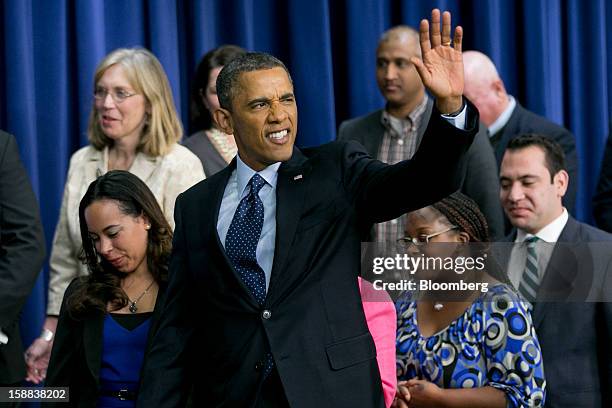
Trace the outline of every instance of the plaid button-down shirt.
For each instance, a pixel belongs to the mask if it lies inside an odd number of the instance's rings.
[[[381,122],[385,129],[377,159],[381,161],[390,164],[394,164],[412,158],[417,149],[418,131],[426,109],[427,103],[429,98],[426,94],[422,101],[408,115],[405,119],[396,118],[391,116],[385,109],[381,116]],[[400,218],[375,225],[375,238],[377,242],[394,242],[404,235],[405,223],[405,215],[402,215]]]

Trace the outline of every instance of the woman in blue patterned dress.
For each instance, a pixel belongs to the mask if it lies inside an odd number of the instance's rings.
[[[543,407],[545,397],[545,385],[542,356],[527,304],[522,301],[511,287],[506,284],[507,280],[488,258],[482,272],[472,271],[460,275],[460,279],[487,283],[487,291],[455,292],[452,301],[445,301],[430,295],[419,296],[407,290],[396,302],[398,317],[396,345],[398,386],[394,407],[435,407],[442,406],[465,407]],[[451,251],[447,246],[452,245],[454,256],[474,255],[474,244],[464,245],[460,243],[488,242],[489,238],[486,220],[473,200],[460,193],[456,193],[435,204],[408,214],[405,242],[429,256],[435,251]],[[447,271],[446,276],[438,275],[437,282],[453,280],[453,272]],[[453,244],[439,245],[423,245],[430,242],[444,242]]]

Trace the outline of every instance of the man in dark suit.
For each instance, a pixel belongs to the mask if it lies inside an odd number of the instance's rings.
[[[0,130],[0,386],[17,386],[24,379],[26,374],[23,350],[19,329],[19,319],[21,310],[28,297],[42,266],[45,254],[45,245],[42,227],[40,222],[38,205],[26,172],[20,160],[17,144],[13,136]]]
[[[464,55],[465,77],[465,94],[475,105],[479,111],[481,120],[489,129],[490,140],[493,147],[498,164],[500,164],[506,147],[511,139],[525,133],[537,133],[554,140],[561,146],[564,152],[570,181],[567,192],[563,199],[563,204],[569,212],[573,214],[578,184],[578,162],[575,139],[570,131],[522,107],[515,98],[507,93],[504,84],[491,60],[485,55],[476,51],[465,51]]]
[[[409,26],[396,26],[383,33],[377,47],[376,78],[380,91],[386,101],[386,108],[343,122],[339,127],[338,140],[354,140],[360,142],[372,157],[391,164],[411,158],[418,148],[432,113],[433,101],[428,95],[414,65],[410,63],[410,58],[415,56],[420,58],[419,33]],[[498,167],[484,125],[479,130],[466,156],[466,174],[460,190],[476,201],[487,220],[492,237],[500,239],[504,237],[503,213],[498,200]],[[405,215],[397,219],[375,225],[375,241],[394,241],[404,235]]]
[[[450,14],[445,12],[440,36],[440,11],[432,11],[432,38],[430,44],[427,20],[422,23],[423,61],[415,61],[436,102],[429,128],[414,159],[389,166],[370,158],[358,143],[333,143],[301,151],[293,146],[297,131],[297,107],[289,73],[281,61],[267,54],[251,53],[230,62],[221,72],[216,83],[221,106],[214,118],[224,132],[235,135],[239,154],[230,166],[182,194],[177,200],[175,214],[176,227],[166,303],[145,369],[138,407],[180,407],[191,384],[195,383],[193,398],[194,406],[261,407],[384,407],[384,403],[375,347],[364,317],[357,280],[360,263],[360,239],[375,222],[398,217],[401,213],[430,204],[456,190],[463,169],[461,157],[470,145],[478,122],[477,111],[462,99],[461,28],[457,28],[451,48]],[[427,177],[413,177],[415,171],[427,168]],[[408,183],[413,186],[410,192],[396,186]],[[446,119],[443,114],[457,114]]]
[[[513,139],[508,144],[500,167],[501,202],[508,217],[516,229],[511,238],[514,243],[508,263],[508,276],[517,289],[533,306],[533,321],[541,346],[547,384],[546,407],[607,407],[612,406],[612,298],[612,235],[577,221],[569,215],[561,201],[567,190],[569,179],[561,147],[549,138],[540,135],[526,134]]]

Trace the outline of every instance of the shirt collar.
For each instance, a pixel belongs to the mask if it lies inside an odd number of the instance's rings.
[[[255,171],[242,161],[239,154],[236,156],[237,160],[237,165],[236,169],[237,175],[237,185],[240,195],[242,196],[248,183],[255,173],[257,173],[265,180],[267,184],[274,188],[276,187],[278,176],[278,170],[282,162],[278,162],[271,165],[258,172]]]
[[[490,136],[494,135],[498,132],[506,125],[510,118],[516,106],[516,101],[514,97],[508,94],[508,100],[509,102],[507,107],[502,113],[489,128]]]
[[[404,118],[397,118],[388,113],[386,107],[383,111],[381,117],[381,123],[388,129],[392,129],[392,122],[400,123],[404,121],[408,121],[413,125],[417,122],[418,118],[422,115],[426,108],[429,98],[427,94],[425,94],[421,102]]]
[[[564,207],[562,214],[550,223],[535,234],[529,234],[522,230],[518,229],[516,238],[514,242],[522,242],[526,239],[531,237],[535,235],[537,237],[541,240],[545,242],[553,243],[558,241],[559,237],[564,229],[569,217],[567,210]]]

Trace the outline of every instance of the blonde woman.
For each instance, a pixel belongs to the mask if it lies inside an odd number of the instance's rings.
[[[93,107],[89,118],[88,131],[89,145],[77,151],[71,158],[60,213],[60,218],[55,232],[50,261],[50,276],[47,315],[41,336],[33,342],[26,352],[28,371],[28,380],[39,384],[45,377],[62,298],[69,283],[76,277],[87,275],[87,268],[78,260],[82,245],[78,216],[78,206],[90,183],[98,177],[112,170],[127,170],[142,179],[153,193],[170,225],[174,228],[173,215],[175,199],[180,193],[205,178],[200,160],[186,148],[178,144],[182,137],[182,128],[176,112],[169,83],[161,64],[153,54],[146,49],[117,49],[105,57],[94,72]]]

